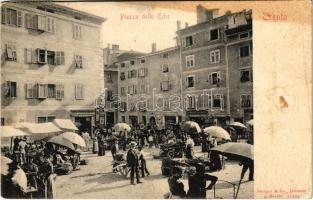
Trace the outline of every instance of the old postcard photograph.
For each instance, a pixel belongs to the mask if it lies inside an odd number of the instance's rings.
[[[2,1],[1,7],[1,198],[24,199],[182,199],[199,199],[312,198],[312,10],[310,1],[215,1],[153,2],[47,1]]]

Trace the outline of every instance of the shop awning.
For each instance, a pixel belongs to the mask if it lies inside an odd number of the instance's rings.
[[[72,130],[78,130],[78,129],[73,122],[69,119],[54,119],[53,123],[59,128],[63,129]]]
[[[56,125],[51,122],[43,123],[37,123],[39,124],[33,123],[29,123],[26,122],[22,123],[16,123],[14,127],[26,132],[32,135],[34,140],[42,139],[43,138],[49,136],[55,135],[62,132],[63,131],[56,126]]]

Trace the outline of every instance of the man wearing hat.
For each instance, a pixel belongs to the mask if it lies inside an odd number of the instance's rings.
[[[130,148],[128,152],[127,153],[127,163],[128,165],[131,169],[130,178],[131,176],[131,184],[135,185],[134,180],[134,175],[136,172],[136,177],[137,183],[141,183],[139,177],[139,168],[138,170],[139,165],[139,161],[137,153],[135,149],[136,145],[136,144],[133,140],[130,144]]]
[[[180,179],[182,176],[182,169],[178,167],[173,167],[172,174],[172,175],[168,180],[169,188],[171,193],[175,196],[180,196],[178,197],[182,198],[186,197],[186,193],[184,189],[184,185],[181,181]]]
[[[213,188],[218,179],[216,176],[212,176],[208,174],[205,173],[205,168],[204,164],[200,163],[199,162],[196,166],[196,173],[194,174],[190,174],[188,178],[188,182],[189,188],[187,195],[187,197],[191,199],[196,198],[205,199],[206,197],[206,190],[209,190]],[[206,181],[211,181],[210,185],[207,188],[206,185]]]

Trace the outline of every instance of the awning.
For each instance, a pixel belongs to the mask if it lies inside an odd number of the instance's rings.
[[[69,119],[54,119],[53,123],[59,128],[63,129],[72,130],[78,130],[78,129],[73,122]]]
[[[29,135],[28,133],[21,130],[13,127],[14,126],[1,126],[0,133],[1,131],[1,138],[8,137],[20,136],[24,136]]]

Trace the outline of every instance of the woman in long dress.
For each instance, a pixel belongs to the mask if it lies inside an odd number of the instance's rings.
[[[98,153],[99,149],[98,146],[98,142],[97,137],[94,137],[93,142],[93,152],[94,154]]]

